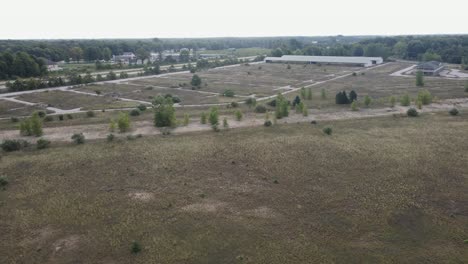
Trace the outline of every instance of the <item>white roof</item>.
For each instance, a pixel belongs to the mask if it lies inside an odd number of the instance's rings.
[[[308,62],[312,62],[335,63],[350,63],[367,64],[374,60],[378,62],[382,62],[384,60],[380,57],[358,57],[336,56],[308,56],[288,55],[284,55],[281,57],[268,57],[264,60],[279,61],[287,61]]]

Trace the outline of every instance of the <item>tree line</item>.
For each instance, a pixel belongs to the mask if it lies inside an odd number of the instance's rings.
[[[12,53],[8,52],[0,53],[0,79],[6,79],[20,77],[24,78],[27,77],[41,76],[47,74],[47,67],[44,60],[36,57],[25,52]]]

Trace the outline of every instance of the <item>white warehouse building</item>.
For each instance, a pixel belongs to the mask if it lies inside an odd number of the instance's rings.
[[[358,66],[367,67],[383,63],[383,59],[380,57],[358,57],[336,56],[308,56],[288,55],[284,55],[281,57],[266,57],[264,61],[267,63],[296,63],[319,64],[337,64]]]

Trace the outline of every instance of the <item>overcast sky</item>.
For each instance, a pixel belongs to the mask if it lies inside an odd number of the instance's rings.
[[[129,1],[113,0],[1,0],[0,31],[0,39],[101,38],[205,37],[268,36],[359,35],[435,34],[453,34],[468,33],[468,0],[314,0],[288,0],[284,1],[266,0],[164,0],[133,0]]]

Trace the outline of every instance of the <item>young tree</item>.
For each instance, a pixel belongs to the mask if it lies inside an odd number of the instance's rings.
[[[303,100],[305,100],[307,96],[307,92],[305,88],[303,86],[300,90],[300,95]]]
[[[249,108],[254,107],[256,104],[256,99],[251,97],[249,97],[245,102],[247,106],[248,104]]]
[[[174,127],[176,124],[175,110],[173,106],[174,103],[171,97],[166,98],[162,96],[157,96],[153,101],[153,106],[155,110],[154,117],[154,123],[156,127]]]
[[[277,119],[280,119],[289,115],[289,104],[288,102],[281,93],[279,93],[276,100],[276,108],[275,115]]]
[[[306,95],[307,99],[308,100],[312,100],[313,97],[312,90],[313,89],[309,88],[308,87]]]
[[[301,100],[299,96],[296,96],[292,103],[293,108],[294,107],[298,105],[299,103],[300,105]]]
[[[119,129],[120,133],[122,133],[127,132],[130,128],[130,119],[128,113],[126,113],[120,112],[117,121],[117,125]]]
[[[235,113],[236,119],[237,121],[241,121],[243,117],[243,115],[241,111],[239,110],[238,109]]]
[[[352,90],[349,95],[349,98],[351,102],[356,101],[357,99],[357,93],[353,90]]]
[[[411,100],[409,94],[407,93],[403,95],[400,99],[400,104],[403,106],[409,106],[411,104]]]
[[[226,116],[225,118],[224,116],[223,121],[223,126],[224,128],[228,128],[229,126]]]
[[[196,74],[195,74],[192,76],[191,85],[195,87],[200,87],[200,86],[202,82],[201,78]]]
[[[216,107],[211,107],[210,109],[209,118],[208,118],[211,125],[213,126],[217,126],[219,123],[219,119],[218,108]]]
[[[359,110],[357,104],[356,100],[355,102],[354,100],[351,104],[351,110],[354,111],[358,111]]]
[[[201,124],[206,124],[207,120],[207,117],[205,112],[202,112],[201,115]]]
[[[111,132],[115,132],[116,127],[116,123],[112,118],[110,121],[109,127],[109,131]]]
[[[321,91],[321,97],[323,100],[327,98],[327,95],[325,89],[322,88]]]
[[[420,71],[419,70],[416,74],[416,86],[417,86],[421,87],[425,85],[424,84],[423,73]]]
[[[189,116],[186,112],[186,114],[184,114],[184,121],[183,122],[184,126],[187,126],[189,124],[189,120],[190,120]]]
[[[432,101],[432,97],[431,93],[427,90],[422,90],[418,92],[418,100],[420,100],[423,105],[427,105],[431,103]]]
[[[335,100],[336,104],[349,104],[350,102],[348,97],[345,91],[341,91],[343,92],[338,92],[336,95]]]
[[[107,76],[107,79],[110,80],[115,80],[117,79],[117,75],[112,71],[110,71]]]
[[[364,103],[366,107],[369,107],[372,101],[371,96],[370,98],[367,94],[364,99]]]
[[[37,137],[42,136],[43,134],[42,125],[42,121],[37,112],[33,113],[33,114],[31,118],[31,130],[33,135]]]
[[[304,117],[307,117],[308,115],[308,110],[307,105],[303,102],[300,103],[300,108],[302,109],[302,113]]]

